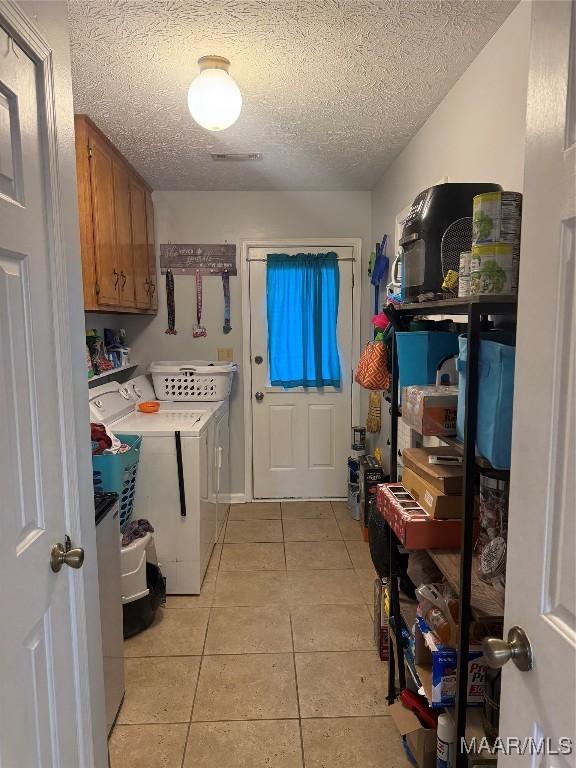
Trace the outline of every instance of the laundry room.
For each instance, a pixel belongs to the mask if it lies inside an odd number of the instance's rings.
[[[569,0],[0,0],[0,382],[6,408],[0,462],[4,500],[0,574],[12,619],[0,635],[5,666],[0,702],[0,764],[9,768],[422,768],[494,768],[546,755],[550,765],[574,766],[574,699],[566,680],[576,680],[574,528],[574,329],[576,114],[576,2]]]

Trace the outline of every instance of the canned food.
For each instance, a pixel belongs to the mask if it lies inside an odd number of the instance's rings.
[[[473,244],[492,243],[508,243],[519,246],[520,242],[522,203],[522,194],[515,192],[491,192],[478,195],[473,198]]]
[[[515,278],[515,269],[512,244],[500,244],[476,245],[472,247],[470,287],[472,295],[503,295],[516,293],[517,285]]]
[[[472,252],[463,252],[460,254],[459,269],[458,296],[461,297],[466,297],[471,295],[471,266]]]

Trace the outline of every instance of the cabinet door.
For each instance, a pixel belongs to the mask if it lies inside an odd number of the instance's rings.
[[[113,166],[116,237],[116,248],[119,277],[119,295],[118,304],[122,307],[135,307],[135,284],[132,254],[132,238],[130,208],[130,173],[124,164],[114,159]]]
[[[146,190],[133,179],[130,183],[130,198],[132,229],[132,255],[134,268],[135,288],[135,303],[138,308],[149,308],[151,295],[149,275],[147,226],[146,215]]]
[[[96,293],[98,305],[117,305],[119,301],[119,273],[117,261],[115,226],[113,158],[103,143],[94,135],[89,138],[90,181],[93,223],[94,251],[96,274]]]
[[[157,310],[158,303],[157,277],[155,239],[154,230],[154,214],[152,198],[150,192],[146,191],[145,196],[146,214],[147,236],[148,265],[150,292],[150,309]]]

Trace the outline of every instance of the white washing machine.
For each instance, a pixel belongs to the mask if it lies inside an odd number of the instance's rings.
[[[166,579],[166,589],[168,594],[199,594],[211,553],[223,526],[228,508],[229,478],[229,400],[213,402],[160,402],[160,410],[152,415],[138,411],[138,402],[156,399],[153,387],[146,376],[139,376],[123,384],[113,382],[90,390],[90,405],[91,421],[105,424],[116,434],[137,434],[143,436],[136,486],[136,493],[132,519],[147,518],[155,528],[154,537],[159,564]]]

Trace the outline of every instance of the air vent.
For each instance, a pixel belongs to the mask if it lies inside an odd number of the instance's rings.
[[[254,152],[252,153],[211,153],[212,160],[220,162],[235,162],[258,161],[263,161],[263,153]]]

